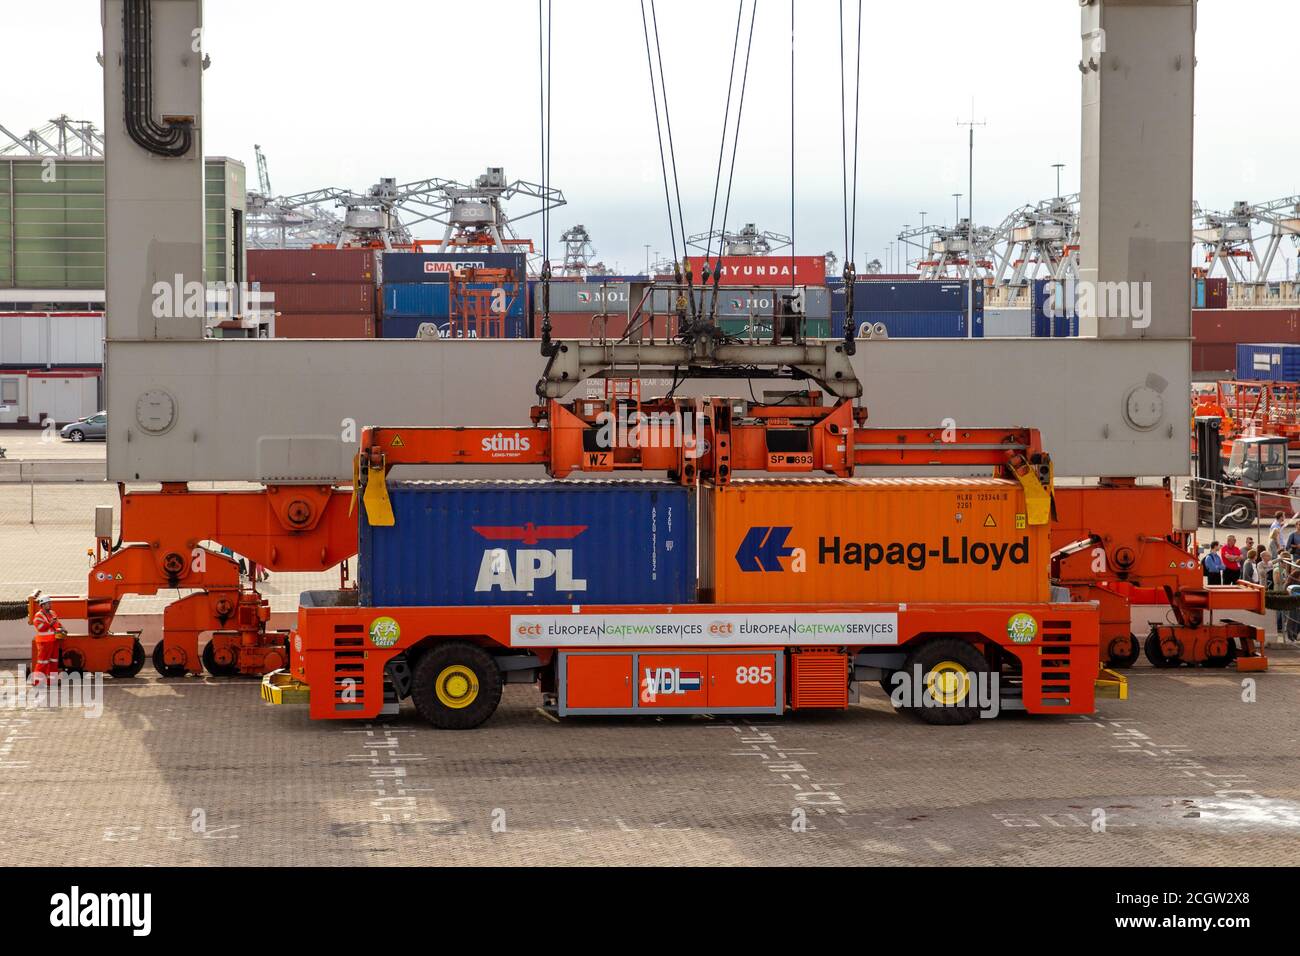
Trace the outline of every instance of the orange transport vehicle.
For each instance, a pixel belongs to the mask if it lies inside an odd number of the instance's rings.
[[[1099,670],[1099,607],[1050,585],[1051,464],[1032,429],[977,429],[949,437],[925,430],[857,428],[848,407],[766,406],[681,398],[683,410],[702,410],[711,427],[705,439],[595,451],[598,402],[538,406],[532,428],[375,427],[364,430],[356,468],[360,537],[359,588],[306,593],[290,641],[290,665],[263,678],[262,697],[275,704],[307,698],[313,719],[367,718],[396,713],[405,698],[435,727],[467,730],[492,717],[506,683],[534,683],[555,715],[761,714],[848,708],[863,681],[883,684],[895,707],[935,724],[954,724],[1016,708],[1037,714],[1092,713],[1097,695],[1125,696],[1124,679]],[[495,504],[469,514],[465,487],[391,480],[388,471],[410,463],[543,464],[554,479],[585,470],[662,471],[692,496],[698,520],[688,539],[664,512],[664,496],[644,520],[618,507],[555,514]],[[992,478],[853,479],[852,467],[861,463],[990,465]],[[798,447],[802,458],[835,477],[732,481],[732,472],[783,468]],[[670,598],[616,600],[622,593],[658,594],[680,560],[699,572]],[[597,591],[629,554],[641,561],[642,579]],[[552,481],[546,494],[565,496],[606,483]],[[632,530],[602,537],[597,523],[622,512]],[[385,551],[375,544],[384,534],[401,548]],[[514,501],[514,489],[493,488],[502,501]],[[466,532],[446,538],[457,521]]]

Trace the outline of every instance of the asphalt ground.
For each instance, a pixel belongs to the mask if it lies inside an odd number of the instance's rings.
[[[473,732],[433,731],[407,705],[398,717],[376,722],[310,721],[304,707],[264,705],[253,680],[160,679],[148,669],[135,679],[103,681],[101,712],[74,708],[0,709],[0,865],[443,864],[770,864],[1293,865],[1300,861],[1300,651],[1279,649],[1265,674],[1134,667],[1129,701],[1100,700],[1095,716],[1070,718],[1007,714],[961,727],[934,727],[895,712],[874,684],[846,712],[802,713],[779,718],[555,718],[542,711],[533,686],[510,685],[494,718]]]

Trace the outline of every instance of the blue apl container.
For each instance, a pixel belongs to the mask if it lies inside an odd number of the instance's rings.
[[[1295,382],[1300,381],[1300,345],[1283,343],[1269,344],[1239,343],[1237,347],[1237,380]]]
[[[358,579],[362,606],[423,606],[569,604],[684,604],[696,601],[695,499],[693,490],[670,482],[445,481],[441,482],[390,482],[388,488],[396,522],[392,527],[371,527],[360,507]],[[503,449],[521,437],[505,429],[497,438]]]
[[[383,284],[422,282],[430,281],[432,276],[449,272],[457,268],[485,268],[510,270],[521,280],[526,277],[527,267],[526,255],[517,253],[428,253],[384,252],[378,256],[380,280]]]

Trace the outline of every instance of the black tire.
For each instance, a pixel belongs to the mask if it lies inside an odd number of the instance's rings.
[[[152,663],[156,671],[165,678],[184,677],[187,671],[185,665],[167,665],[164,661],[164,641],[160,639],[155,646],[151,656]]]
[[[221,664],[217,662],[215,657],[214,642],[210,640],[204,647],[201,656],[204,668],[213,676],[226,677],[238,675],[238,659],[233,660],[228,664]]]
[[[1178,658],[1170,658],[1165,656],[1161,648],[1158,635],[1152,631],[1144,641],[1144,653],[1150,663],[1156,668],[1173,668],[1179,666],[1182,661]]]
[[[69,440],[73,442],[82,442],[85,438],[84,432],[79,429],[74,429],[68,433]]]
[[[892,700],[893,694],[895,689],[894,680],[894,676],[898,671],[890,669],[882,669],[882,674],[878,682],[885,695]]]
[[[1108,650],[1106,666],[1117,669],[1128,669],[1136,663],[1142,649],[1139,641],[1135,635],[1130,635],[1130,652],[1121,656],[1117,656]]]
[[[1219,525],[1223,527],[1236,528],[1249,528],[1256,524],[1257,518],[1254,501],[1243,496],[1233,495],[1224,499],[1217,507]]]
[[[979,680],[991,670],[984,656],[965,640],[954,638],[938,638],[926,642],[909,654],[903,670],[911,677],[919,672],[922,684],[923,705],[909,704],[907,708],[925,722],[934,725],[958,725],[967,724],[979,716],[980,709],[974,701],[970,681]],[[935,668],[945,664],[958,665],[966,672],[968,679],[962,698],[966,703],[942,703],[932,693],[929,677]]]
[[[136,638],[132,644],[132,659],[131,664],[111,667],[108,674],[115,678],[132,678],[138,675],[145,664],[146,656],[140,641]]]
[[[1227,649],[1225,654],[1217,656],[1208,656],[1202,665],[1207,668],[1226,668],[1233,665],[1238,655],[1238,648],[1234,639],[1229,639]]]
[[[502,680],[500,671],[492,657],[479,646],[460,641],[453,641],[437,645],[422,655],[416,666],[412,683],[412,699],[419,714],[434,727],[451,730],[467,730],[479,726],[491,717],[499,704],[502,692]],[[457,707],[450,703],[458,698],[466,701]],[[452,684],[458,678],[461,684]],[[462,687],[467,680],[470,686]],[[440,697],[439,682],[443,691]]]

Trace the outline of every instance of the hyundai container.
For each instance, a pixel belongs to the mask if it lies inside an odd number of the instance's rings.
[[[679,604],[694,602],[696,565],[694,489],[667,482],[446,481],[438,482],[397,481],[387,484],[395,522],[391,527],[372,527],[361,507],[358,565],[359,597],[363,606]],[[529,439],[504,428],[493,440],[505,446]]]
[[[973,478],[858,478],[834,479],[739,480],[701,492],[701,599],[727,603],[755,602],[829,604],[840,602],[1036,603],[1049,600],[1049,524],[1029,525],[1024,488],[1012,480]]]

